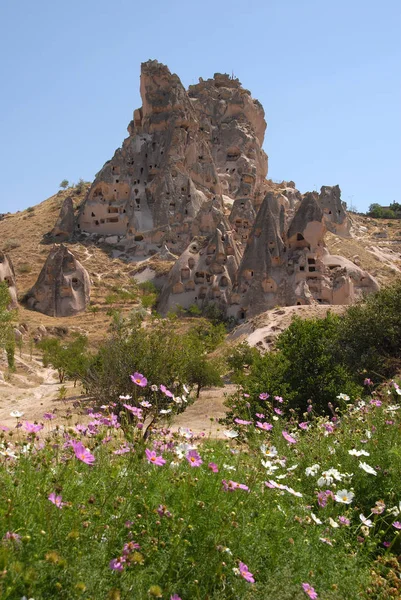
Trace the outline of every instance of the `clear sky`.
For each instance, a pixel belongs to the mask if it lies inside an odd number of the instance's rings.
[[[172,72],[177,73],[185,86],[219,72],[234,73],[264,106],[268,125],[264,147],[269,156],[269,176],[275,180],[294,180],[301,192],[339,183],[344,201],[363,211],[373,202],[387,204],[400,198],[401,136],[401,46],[400,42],[401,0],[221,0],[148,0],[1,0],[0,5],[0,172],[0,212],[21,210],[34,205],[56,192],[61,181],[91,180],[126,137],[133,110],[140,106],[139,85],[140,63],[151,58],[167,64]]]

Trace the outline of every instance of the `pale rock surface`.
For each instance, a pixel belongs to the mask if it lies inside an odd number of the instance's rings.
[[[58,218],[54,227],[46,236],[48,238],[57,242],[62,242],[69,241],[73,235],[75,226],[74,205],[71,197],[69,196],[63,201]]]
[[[10,258],[4,253],[0,251],[0,282],[4,281],[7,285],[11,300],[10,308],[16,308],[18,303],[17,298],[17,293],[15,272]]]
[[[89,302],[90,290],[90,280],[87,272],[67,247],[61,244],[52,248],[35,284],[27,294],[25,298],[28,307],[39,312],[56,317],[70,316],[85,310]]]

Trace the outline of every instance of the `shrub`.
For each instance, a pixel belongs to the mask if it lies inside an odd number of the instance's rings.
[[[51,366],[57,370],[60,383],[63,383],[67,377],[75,382],[85,373],[89,359],[86,350],[88,341],[85,335],[78,334],[69,342],[62,342],[57,338],[46,338],[37,344],[43,352],[43,362],[44,366]]]
[[[59,186],[60,188],[64,189],[68,188],[69,184],[69,181],[65,179],[63,180],[62,180]]]
[[[30,273],[32,270],[32,268],[30,264],[28,263],[21,263],[18,267],[18,268],[19,273],[23,274],[26,273]]]
[[[6,350],[8,365],[11,370],[13,370],[15,366],[14,358],[15,348],[15,342],[12,324],[14,313],[8,309],[11,300],[7,285],[5,282],[0,282],[0,347]]]
[[[17,248],[21,246],[21,244],[18,240],[14,239],[8,239],[4,242],[3,246],[3,250],[6,252]]]

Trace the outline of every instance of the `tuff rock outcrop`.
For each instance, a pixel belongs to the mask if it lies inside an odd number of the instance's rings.
[[[26,295],[25,300],[29,308],[50,316],[59,317],[70,316],[84,311],[89,302],[90,292],[90,281],[88,273],[66,246],[62,244],[52,248],[35,284]]]
[[[54,227],[45,237],[56,242],[64,242],[70,240],[74,233],[75,226],[74,205],[71,197],[69,196],[63,201],[58,218]]]
[[[0,282],[4,282],[7,284],[9,293],[11,299],[10,308],[16,308],[18,303],[17,300],[17,290],[16,285],[15,272],[10,258],[4,253],[0,251]]]
[[[97,175],[82,206],[77,225],[78,231],[101,235],[101,239],[123,251],[127,258],[152,256],[164,251],[178,257],[162,290],[159,311],[163,314],[176,307],[189,308],[193,303],[202,308],[211,303],[217,304],[225,314],[242,320],[275,306],[318,303],[329,304],[348,304],[363,293],[378,289],[375,280],[350,261],[328,254],[324,241],[327,230],[343,237],[350,236],[350,224],[338,186],[323,186],[320,192],[301,194],[292,181],[276,183],[266,179],[268,160],[262,148],[266,126],[263,107],[235,77],[219,74],[190,86],[187,92],[178,77],[157,61],[149,61],[141,65],[141,90],[142,107],[136,110],[128,128],[129,136]]]

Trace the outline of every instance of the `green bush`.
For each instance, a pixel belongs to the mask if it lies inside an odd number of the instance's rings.
[[[67,378],[76,382],[86,371],[89,359],[87,352],[87,345],[88,341],[85,335],[78,334],[69,342],[64,342],[57,338],[46,338],[38,344],[39,348],[43,351],[43,362],[44,366],[51,366],[57,370],[60,384]]]

